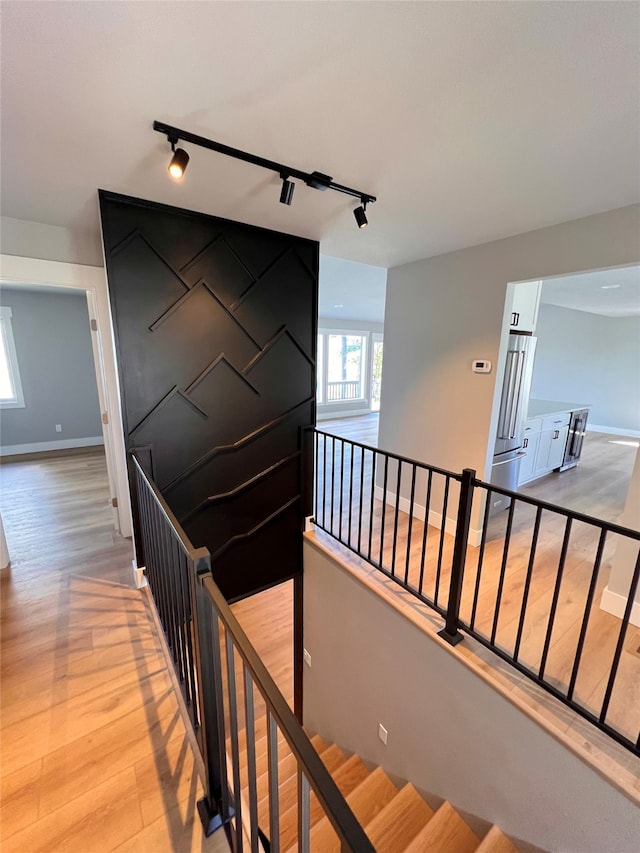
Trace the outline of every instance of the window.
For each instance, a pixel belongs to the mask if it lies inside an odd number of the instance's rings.
[[[11,307],[0,307],[0,408],[24,408],[24,402],[11,321],[12,315]]]
[[[328,356],[327,361],[327,402],[360,399],[364,398],[363,383],[365,345],[366,341],[364,336],[341,334],[328,334],[327,339]]]
[[[364,399],[365,395],[366,335],[350,333],[336,333],[331,332],[323,334],[324,342],[326,371],[324,376],[323,401],[327,403],[334,403]]]

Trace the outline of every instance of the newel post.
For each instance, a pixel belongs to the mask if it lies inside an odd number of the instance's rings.
[[[463,639],[463,635],[458,629],[465,561],[470,525],[471,513],[476,472],[472,469],[464,469],[462,473],[458,509],[449,593],[446,612],[445,627],[437,633],[451,645],[456,645]]]
[[[211,573],[210,554],[202,547],[192,554],[192,571],[190,579],[192,614],[200,713],[199,739],[205,768],[205,797],[196,803],[205,836],[209,836],[229,820],[226,792],[226,764],[224,758],[224,730],[221,685],[217,685],[213,648],[214,637],[212,608],[202,585],[203,579]]]

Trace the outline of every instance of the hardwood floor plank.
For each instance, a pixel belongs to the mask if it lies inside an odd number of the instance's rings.
[[[176,708],[167,705],[166,709],[159,711],[151,720],[145,709],[138,709],[94,731],[87,737],[79,738],[68,745],[50,753],[44,758],[39,783],[40,795],[39,813],[41,817],[63,806],[68,801],[93,788],[98,780],[105,780],[147,757],[170,747],[174,740],[185,740],[184,726]]]
[[[0,501],[12,562],[10,569],[0,573],[2,659],[0,664],[2,728],[3,850],[98,853],[129,843],[138,850],[228,850],[223,833],[214,846],[202,842],[201,826],[195,815],[195,792],[200,790],[192,752],[184,753],[185,730],[147,598],[132,586],[131,544],[113,532],[104,456],[94,453],[8,463],[0,466]],[[145,822],[154,828],[152,836],[144,836]]]
[[[203,837],[201,825],[195,812],[193,801],[189,800],[173,808],[116,848],[117,853],[229,853],[229,847],[223,830],[219,829],[207,838]]]
[[[39,759],[11,774],[2,774],[0,804],[0,839],[3,840],[37,820],[39,811],[39,789],[38,785],[42,768],[42,759]]]
[[[106,853],[141,830],[143,826],[137,794],[135,774],[133,768],[129,767],[76,799],[7,838],[3,843],[3,853],[49,853],[61,851],[68,853]]]

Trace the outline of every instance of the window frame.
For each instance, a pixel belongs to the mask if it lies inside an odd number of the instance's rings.
[[[354,403],[362,403],[369,404],[369,367],[370,331],[354,328],[344,329],[325,326],[318,328],[318,337],[323,336],[322,353],[323,359],[322,368],[318,371],[322,379],[322,388],[317,397],[322,398],[322,402],[318,399],[319,406],[340,406],[345,407]],[[358,337],[362,339],[361,370],[360,388],[361,396],[344,400],[328,400],[328,371],[329,350],[328,339],[330,335],[353,337]]]
[[[6,354],[10,380],[15,394],[12,398],[0,399],[0,409],[9,409],[26,408],[25,403],[14,337],[12,322],[12,309],[8,306],[0,306],[0,322],[3,332],[3,339],[6,345]]]

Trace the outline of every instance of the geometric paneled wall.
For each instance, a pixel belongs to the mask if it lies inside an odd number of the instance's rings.
[[[300,428],[315,424],[318,257],[318,243],[232,221],[99,191],[106,265],[115,333],[127,449],[138,448],[163,496],[196,546],[206,546],[211,551],[213,576],[228,600],[233,601],[301,573],[301,534],[304,512],[300,472],[311,451],[300,446]]]

